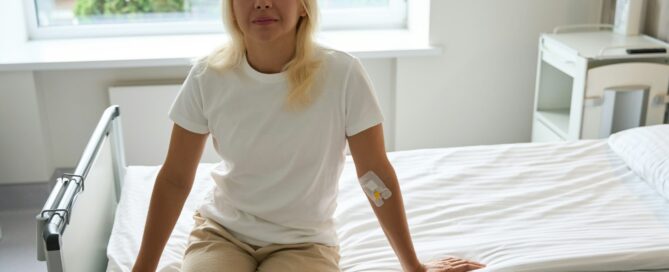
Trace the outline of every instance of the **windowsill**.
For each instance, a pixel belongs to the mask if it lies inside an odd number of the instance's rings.
[[[191,64],[192,59],[205,55],[224,43],[228,39],[222,34],[202,35],[156,36],[50,40],[29,41],[9,49],[0,51],[0,71],[29,70],[33,71],[46,70],[142,67],[178,66]],[[326,46],[349,52],[360,58],[389,58],[423,56],[432,56],[441,54],[441,48],[429,45],[426,37],[420,37],[406,30],[384,30],[382,31],[336,31],[324,32],[319,35],[318,41]]]

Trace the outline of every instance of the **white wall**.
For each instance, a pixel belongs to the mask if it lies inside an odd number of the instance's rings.
[[[422,148],[524,142],[530,141],[531,131],[531,122],[539,36],[541,32],[549,32],[556,25],[598,22],[601,9],[601,1],[565,0],[507,0],[503,1],[481,0],[440,0],[431,2],[430,43],[443,45],[444,55],[432,58],[402,58],[397,61],[396,117],[395,148],[399,150]]]
[[[55,167],[73,167],[78,161],[85,146],[104,110],[110,105],[108,90],[109,86],[180,83],[188,72],[190,67],[178,67],[148,68],[76,70],[50,71],[35,72],[35,78],[39,97],[44,105],[41,110],[45,112],[47,120],[47,129],[50,133],[48,145],[53,156],[51,158]],[[146,101],[149,108],[152,101]],[[123,108],[120,113],[123,117]]]
[[[47,135],[41,113],[32,72],[2,72],[0,78],[0,184],[10,182],[26,182],[45,181],[53,171],[51,159],[46,142]]]
[[[554,25],[598,22],[601,0],[507,0],[503,1],[483,0],[432,0],[430,35],[432,42],[443,46],[443,56],[393,59],[369,59],[363,61],[376,87],[387,121],[384,125],[387,150],[517,142],[529,141],[538,41],[539,33],[550,31]],[[181,82],[188,71],[188,67],[148,68],[46,71],[13,73],[0,71],[0,108],[11,106],[24,114],[0,115],[1,136],[0,141],[0,184],[45,181],[55,167],[74,167],[101,113],[109,104],[107,90],[108,86]],[[24,131],[15,130],[25,125],[29,128]],[[19,163],[6,163],[20,157]],[[1,36],[9,29],[3,28]]]
[[[645,33],[649,35],[653,36],[665,41],[669,41],[669,0],[648,0],[646,4],[646,12]]]
[[[14,183],[44,181],[49,178],[53,170],[51,159],[46,142],[48,136],[44,125],[44,120],[37,97],[33,73],[29,71],[13,71],[9,72],[0,72],[0,184],[13,182]],[[21,5],[23,1],[4,1],[0,10],[0,52],[5,52],[16,45],[24,42],[27,36],[26,29],[20,26],[24,19]]]
[[[24,21],[24,15],[22,5],[22,1],[4,1],[0,10],[0,50],[5,50],[9,45],[21,43],[27,39],[27,27],[20,27],[22,22]]]

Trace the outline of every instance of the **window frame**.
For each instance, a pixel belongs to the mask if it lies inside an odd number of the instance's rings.
[[[95,38],[158,35],[210,34],[224,34],[225,30],[221,20],[207,22],[203,21],[136,23],[64,26],[38,27],[36,0],[23,0],[29,40],[85,38]],[[389,0],[389,7],[371,7],[352,10],[327,10],[321,9],[321,31],[354,30],[399,29],[407,29],[409,25],[410,2],[416,0]],[[389,13],[396,16],[388,16]]]

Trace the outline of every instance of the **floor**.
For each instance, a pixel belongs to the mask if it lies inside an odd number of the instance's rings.
[[[37,229],[36,216],[43,206],[54,184],[53,182],[38,182],[37,183],[6,185],[0,185],[0,272],[15,272],[19,271],[34,272],[43,272],[47,271],[46,262],[37,261],[37,251],[36,247],[37,235]],[[72,172],[75,169],[69,168],[60,168],[55,170],[50,180],[54,182],[56,178],[64,173]]]
[[[36,226],[35,215],[39,212],[39,208],[35,209],[11,210],[0,211],[0,228],[1,232],[0,243],[0,272],[31,271],[47,271],[46,266],[46,262],[37,261],[36,254]]]

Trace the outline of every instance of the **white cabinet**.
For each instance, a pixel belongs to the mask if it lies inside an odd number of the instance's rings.
[[[602,138],[614,132],[636,126],[660,124],[666,121],[669,86],[669,53],[665,52],[647,53],[629,53],[627,49],[664,49],[669,52],[668,44],[647,36],[626,36],[607,31],[543,34],[540,39],[532,134],[532,142],[539,142]]]

